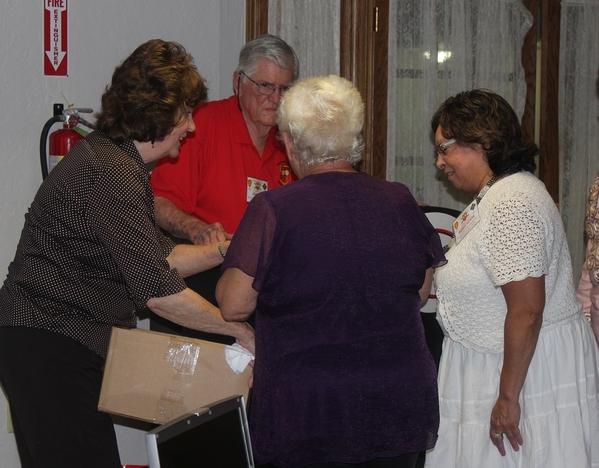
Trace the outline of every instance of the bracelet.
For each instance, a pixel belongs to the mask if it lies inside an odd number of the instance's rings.
[[[225,253],[223,249],[223,247],[224,241],[219,243],[218,248],[219,252],[224,259],[225,257]]]

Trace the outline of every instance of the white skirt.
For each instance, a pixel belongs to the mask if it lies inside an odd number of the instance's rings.
[[[426,454],[426,468],[580,468],[599,467],[599,410],[598,399],[599,377],[599,351],[589,325],[582,314],[572,320],[542,329],[520,396],[521,413],[520,428],[524,443],[516,453],[505,438],[506,457],[502,457],[490,439],[490,416],[497,397],[504,354],[486,354],[467,348],[446,336],[439,370],[440,420],[439,437],[435,447]]]

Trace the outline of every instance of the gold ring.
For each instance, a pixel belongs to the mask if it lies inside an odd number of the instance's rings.
[[[494,436],[496,438],[502,438],[503,436],[503,434],[499,433],[495,433]]]

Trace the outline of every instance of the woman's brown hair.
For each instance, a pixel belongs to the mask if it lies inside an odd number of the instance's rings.
[[[102,97],[102,110],[97,114],[96,128],[118,142],[130,139],[142,142],[163,140],[186,114],[186,105],[192,108],[207,98],[207,88],[204,80],[199,74],[192,58],[180,44],[156,39],[152,39],[141,45],[115,69],[110,86],[107,87]]]

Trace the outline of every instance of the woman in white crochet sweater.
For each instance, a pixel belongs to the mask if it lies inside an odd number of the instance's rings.
[[[523,139],[518,119],[510,105],[500,96],[490,91],[476,90],[458,94],[446,100],[433,116],[431,124],[438,154],[437,166],[454,186],[473,195],[473,201],[454,222],[455,236],[446,255],[448,264],[436,271],[438,318],[445,332],[439,379],[441,423],[437,445],[427,456],[427,468],[497,468],[501,467],[544,468],[584,467],[599,466],[598,349],[575,294],[570,257],[560,216],[543,183],[534,176],[536,145]]]

